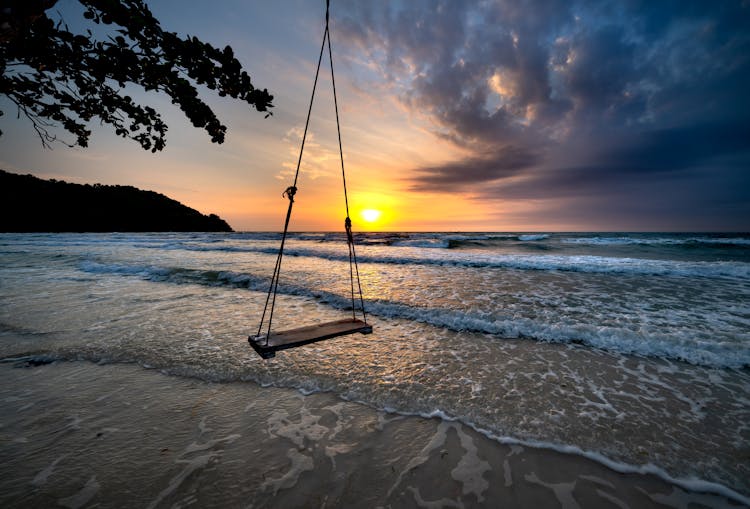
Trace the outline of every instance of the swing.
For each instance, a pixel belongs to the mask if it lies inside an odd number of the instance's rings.
[[[255,351],[264,359],[274,358],[277,351],[301,346],[324,340],[355,333],[370,334],[374,329],[367,322],[357,263],[348,204],[342,145],[332,58],[329,24],[329,0],[326,0],[326,23],[304,132],[293,184],[286,189],[282,195],[289,200],[284,229],[274,271],[257,333],[248,337],[248,341]],[[272,331],[271,328],[285,242],[287,235],[295,195],[297,191],[297,182],[316,88],[323,54],[327,42],[336,117],[346,213],[345,228],[349,253],[352,318],[301,327],[283,331]],[[355,274],[359,297],[362,319],[357,319],[357,309],[355,305]],[[262,333],[267,313],[268,319],[266,331]]]

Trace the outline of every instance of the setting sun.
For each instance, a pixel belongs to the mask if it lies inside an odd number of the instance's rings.
[[[381,215],[381,211],[373,209],[366,209],[361,212],[362,219],[368,222],[374,222],[378,220]]]

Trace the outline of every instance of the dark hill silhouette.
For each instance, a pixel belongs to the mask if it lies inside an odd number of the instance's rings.
[[[130,232],[163,231],[233,231],[227,223],[215,214],[205,215],[157,192],[140,190],[132,186],[84,185],[54,180],[45,180],[29,175],[14,174],[0,170],[0,232]]]

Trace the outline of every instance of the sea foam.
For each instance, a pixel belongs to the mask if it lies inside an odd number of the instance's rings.
[[[686,261],[588,255],[498,254],[479,252],[457,252],[453,250],[437,250],[450,240],[416,240],[411,243],[389,248],[380,246],[359,250],[357,259],[361,263],[411,265],[440,265],[479,268],[493,268],[544,271],[568,271],[605,274],[609,273],[641,275],[750,279],[750,263],[737,261]],[[279,248],[270,246],[223,246],[180,244],[170,244],[158,247],[167,250],[175,249],[206,252],[217,251],[244,253],[277,254]],[[328,248],[295,247],[285,247],[285,256],[308,257],[348,262],[347,251]]]
[[[616,352],[680,360],[699,365],[722,367],[737,367],[750,366],[750,334],[737,333],[736,342],[702,341],[689,330],[683,332],[655,330],[651,332],[645,330],[635,331],[623,326],[603,325],[599,322],[617,321],[617,312],[589,316],[586,322],[569,321],[551,322],[495,312],[424,307],[391,300],[369,299],[366,303],[366,309],[371,314],[387,318],[413,321],[451,330],[495,335],[499,338],[524,338],[555,343],[577,343]],[[222,284],[265,292],[269,286],[267,278],[252,274],[229,271],[210,271],[194,269],[99,263],[88,261],[80,264],[81,271],[136,276],[156,282],[186,283],[210,285]],[[299,284],[282,283],[278,287],[278,293],[312,299],[338,309],[351,309],[351,297],[315,288],[308,288]]]

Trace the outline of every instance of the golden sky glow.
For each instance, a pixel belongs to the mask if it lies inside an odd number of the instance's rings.
[[[649,23],[633,24],[628,16],[613,16],[564,2],[540,24],[535,8],[506,9],[506,2],[455,2],[440,9],[412,8],[409,2],[332,2],[332,40],[350,215],[356,230],[412,231],[747,230],[747,139],[741,135],[747,124],[746,63],[745,6],[696,14],[678,9],[663,14],[674,24],[665,32],[642,32]],[[219,47],[230,45],[258,88],[267,88],[275,97],[271,118],[199,87],[199,93],[228,128],[225,144],[215,145],[163,95],[126,88],[138,103],[156,108],[169,127],[166,150],[153,155],[92,121],[89,148],[42,148],[28,120],[16,117],[16,107],[0,96],[0,169],[72,182],[126,185],[160,192],[206,214],[217,213],[237,231],[280,231],[289,201],[281,195],[294,179],[324,25],[325,1],[282,0],[271,2],[148,0],[148,5],[166,30],[196,36]],[[341,231],[346,215],[330,74],[324,57],[297,184],[298,190],[290,228],[297,231]],[[80,20],[73,1],[55,5],[66,22]],[[728,21],[721,39],[700,30],[713,25],[713,17]],[[656,3],[653,11],[628,14],[662,19]],[[70,136],[60,129],[56,134],[69,141]]]
[[[155,107],[169,124],[167,148],[158,154],[145,153],[133,143],[115,136],[108,129],[95,130],[88,149],[59,147],[44,151],[29,131],[30,127],[19,122],[3,129],[1,165],[4,169],[75,182],[129,185],[160,192],[202,212],[219,214],[236,230],[281,230],[288,202],[281,194],[293,182],[315,68],[316,47],[322,34],[322,11],[311,3],[298,13],[302,31],[296,31],[283,15],[284,9],[265,10],[262,17],[251,17],[260,25],[269,23],[284,33],[220,28],[212,6],[193,5],[193,16],[185,19],[167,5],[155,3],[150,7],[166,26],[224,44],[231,44],[256,83],[275,94],[273,116],[268,119],[234,102],[208,94],[204,96],[228,129],[224,145],[211,144],[203,132],[193,128],[167,98],[155,94],[142,95],[142,101]],[[513,230],[520,224],[503,219],[502,207],[475,199],[471,192],[435,193],[417,188],[408,180],[414,169],[443,164],[466,155],[466,151],[438,137],[438,128],[429,116],[408,106],[394,93],[380,93],[358,72],[377,68],[373,62],[348,60],[335,50],[340,39],[332,32],[350,213],[355,230],[413,231],[424,230]],[[341,230],[346,216],[331,84],[324,59],[299,174],[298,189],[290,229],[300,231]],[[512,93],[513,83],[497,73],[490,78],[490,87],[499,95]],[[24,152],[11,155],[10,146],[24,146]]]

